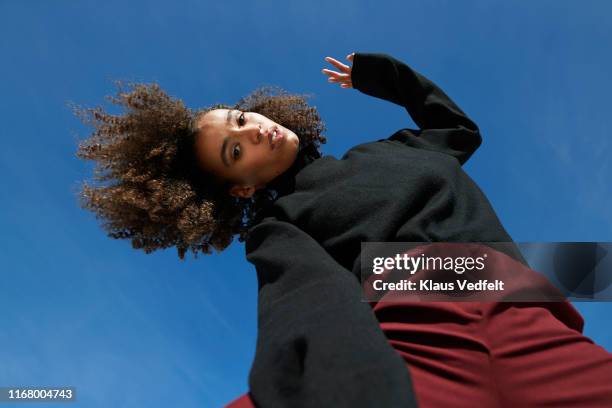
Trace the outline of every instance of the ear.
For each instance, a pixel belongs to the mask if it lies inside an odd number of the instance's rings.
[[[255,193],[256,189],[254,186],[250,185],[233,185],[229,190],[229,194],[234,197],[246,198],[250,198]]]
[[[233,185],[229,190],[229,194],[235,197],[248,198],[252,197],[253,194],[258,190],[265,187],[267,185],[261,183],[254,186],[252,185]]]

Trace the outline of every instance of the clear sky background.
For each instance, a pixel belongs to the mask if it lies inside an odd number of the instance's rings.
[[[220,102],[233,103],[260,85],[275,84],[295,93],[310,93],[326,123],[329,142],[322,151],[339,158],[354,145],[387,137],[400,128],[415,126],[403,108],[326,82],[324,56],[342,59],[350,52],[382,52],[395,56],[436,82],[480,127],[484,142],[464,168],[489,198],[507,230],[516,241],[612,241],[611,122],[609,96],[612,91],[610,1],[534,1],[277,1],[235,2],[180,0],[173,2],[151,1],[36,1],[0,0],[0,116],[2,120],[0,158],[0,223],[2,230],[0,289],[0,386],[75,386],[79,400],[71,407],[218,407],[245,392],[256,339],[256,281],[253,267],[244,260],[244,245],[236,242],[223,254],[179,261],[175,248],[147,255],[132,249],[128,241],[108,239],[93,215],[79,208],[76,197],[80,181],[92,177],[92,164],[75,158],[77,142],[90,134],[66,105],[69,100],[88,107],[105,103],[103,97],[114,93],[113,78],[157,83],[194,109]],[[586,321],[585,333],[610,351],[612,303],[576,303]]]

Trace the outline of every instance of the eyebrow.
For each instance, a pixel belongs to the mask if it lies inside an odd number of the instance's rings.
[[[221,155],[221,159],[225,165],[227,167],[231,166],[227,158],[226,150],[228,142],[228,136],[225,136],[223,140],[223,141],[220,154]],[[235,110],[228,110],[227,116],[226,119],[226,124],[228,127],[231,123],[232,117],[232,112]]]

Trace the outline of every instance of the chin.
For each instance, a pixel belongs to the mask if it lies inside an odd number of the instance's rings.
[[[295,133],[291,132],[288,133],[288,138],[287,142],[293,143],[293,145],[297,147],[298,146],[300,141],[298,137]]]
[[[289,138],[286,142],[285,150],[288,157],[290,157],[291,164],[294,162],[297,156],[299,149],[299,140],[296,135],[295,139],[293,139]]]

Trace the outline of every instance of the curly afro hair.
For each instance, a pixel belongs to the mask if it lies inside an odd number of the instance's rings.
[[[274,194],[264,188],[258,191],[250,198],[236,198],[228,194],[227,185],[201,169],[195,160],[194,148],[198,119],[212,109],[226,108],[259,113],[292,130],[305,142],[313,142],[317,148],[327,140],[321,133],[326,129],[316,108],[308,105],[306,101],[307,95],[294,95],[274,86],[265,86],[257,89],[234,105],[218,104],[195,111],[187,108],[181,100],[171,97],[155,83],[150,84],[116,81],[117,95],[104,98],[123,108],[119,115],[110,114],[101,107],[85,108],[73,105],[74,112],[84,123],[93,127],[94,131],[88,138],[80,142],[76,153],[77,157],[95,161],[94,178],[96,185],[83,181],[78,192],[80,206],[95,213],[97,218],[104,220],[102,227],[112,239],[130,239],[134,248],[150,253],[158,249],[176,246],[179,258],[183,261],[186,251],[191,250],[196,259],[199,251],[211,255],[211,247],[220,252],[230,245],[235,234],[243,242],[258,210],[274,199]]]

